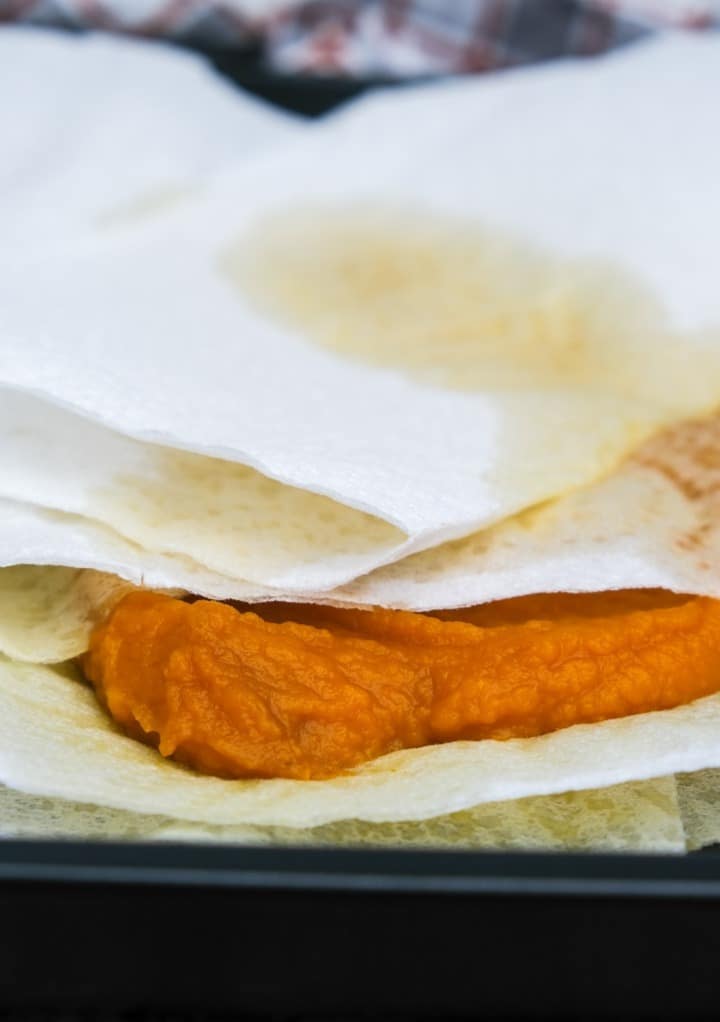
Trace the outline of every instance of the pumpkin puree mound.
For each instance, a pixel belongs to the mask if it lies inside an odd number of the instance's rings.
[[[188,602],[148,591],[125,595],[107,620],[95,630],[82,667],[112,716],[127,732],[200,771],[223,777],[325,778],[393,750],[452,740],[534,736],[572,725],[673,707],[720,690],[720,601],[653,590],[628,590],[593,594],[550,594],[506,600],[467,609],[427,614],[387,610],[343,610],[311,605],[267,604],[251,608],[204,600]]]

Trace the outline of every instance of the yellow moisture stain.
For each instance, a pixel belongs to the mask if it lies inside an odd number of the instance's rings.
[[[556,259],[510,236],[467,221],[415,209],[360,205],[348,208],[314,207],[292,209],[260,220],[222,253],[222,268],[254,306],[299,332],[308,340],[347,357],[373,365],[403,370],[428,383],[462,390],[594,392],[658,405],[674,414],[694,414],[711,409],[720,399],[720,331],[704,337],[677,336],[668,328],[662,305],[634,279],[609,264]]]
[[[191,837],[198,828],[197,839],[233,840],[254,844],[371,847],[467,848],[522,849],[649,850],[672,851],[685,850],[674,777],[666,777],[640,782],[632,782],[595,790],[577,791],[483,804],[470,809],[424,820],[375,823],[358,820],[346,820],[309,828],[269,827],[238,828],[235,834],[228,828],[200,828],[196,825],[182,823],[179,828],[182,837]],[[720,832],[720,822],[716,822],[716,832]]]
[[[73,569],[59,566],[18,565],[0,568],[0,654],[24,661],[57,663],[78,655],[86,650],[91,630],[133,586],[112,575],[90,570]]]
[[[196,562],[228,576],[271,585],[298,570],[317,571],[320,583],[330,561],[342,574],[342,562],[359,563],[389,552],[406,540],[406,534],[385,521],[324,496],[278,482],[243,464],[162,447],[138,444],[139,471],[118,474],[111,484],[94,490],[92,514],[146,549],[189,556]]]

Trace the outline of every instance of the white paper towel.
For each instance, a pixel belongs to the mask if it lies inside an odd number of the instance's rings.
[[[598,337],[581,384],[552,377],[533,388],[521,366],[520,384],[461,392],[324,351],[252,305],[218,269],[224,246],[267,214],[310,199],[415,203],[415,210],[483,218],[565,257],[599,256],[633,272],[686,328],[720,319],[714,272],[720,148],[707,131],[701,104],[720,79],[716,42],[673,40],[594,63],[507,75],[494,82],[465,82],[398,96],[372,98],[277,153],[251,160],[205,198],[150,224],[138,225],[5,270],[0,281],[0,381],[43,394],[134,436],[240,461],[288,484],[312,490],[383,518],[408,534],[416,550],[458,536],[598,476],[670,412],[700,410],[720,398],[720,346],[715,338],[682,338],[651,357],[665,324],[660,319],[638,343],[664,409],[647,402],[642,372],[626,381],[621,347],[615,369],[596,386],[591,370],[606,339]],[[551,280],[558,286],[573,264],[552,264]]]
[[[0,134],[3,140],[0,167],[0,250],[15,255],[38,244],[65,243],[69,237],[105,228],[113,219],[159,208],[200,187],[229,165],[287,138],[299,122],[225,83],[202,59],[167,45],[96,35],[73,35],[27,28],[1,27],[0,32]]]
[[[274,590],[209,571],[188,558],[149,553],[107,528],[80,516],[58,513],[20,503],[0,500],[0,565],[32,564],[92,568],[117,574],[134,583],[159,588],[178,588],[217,599],[268,600],[292,597],[341,606],[382,606],[419,610],[464,606],[536,592],[591,591],[633,587],[657,587],[720,598],[720,416],[681,424],[653,438],[606,479],[468,537],[407,558],[330,592]],[[47,629],[55,627],[50,615]]]

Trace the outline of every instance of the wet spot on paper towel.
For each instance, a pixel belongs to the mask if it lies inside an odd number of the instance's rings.
[[[662,304],[639,283],[614,266],[587,261],[561,260],[496,230],[417,209],[360,205],[349,208],[325,207],[294,208],[259,220],[221,254],[222,269],[253,304],[321,346],[366,363],[405,370],[429,383],[459,389],[600,391],[638,400],[647,399],[697,412],[707,387],[707,406],[717,399],[715,387],[688,362],[686,346],[668,330]],[[705,359],[709,372],[720,373],[720,330],[715,338],[696,336],[692,360]]]
[[[198,562],[234,577],[262,581],[271,573],[347,555],[360,556],[392,550],[407,538],[403,532],[385,521],[318,494],[278,482],[245,465],[211,457],[144,444],[137,449],[143,460],[138,472],[119,473],[112,484],[93,491],[93,514],[124,536],[152,550],[165,550],[194,557]]]

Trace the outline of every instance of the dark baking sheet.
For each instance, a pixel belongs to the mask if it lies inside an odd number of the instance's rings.
[[[685,1018],[714,1016],[720,992],[720,855],[712,851],[686,857],[561,855],[269,849],[0,841],[0,1011],[33,1018],[203,1016],[321,1019],[463,1017],[490,1019]],[[378,82],[301,79],[267,75],[252,54],[210,53],[218,69],[241,86],[287,108],[310,115],[319,114]]]
[[[0,846],[0,1004],[7,1010],[118,1014],[142,1012],[294,1018],[422,1017],[529,1018],[682,1018],[711,1016],[718,1002],[720,949],[720,857],[713,854],[688,857],[544,855],[255,849],[10,842]]]

